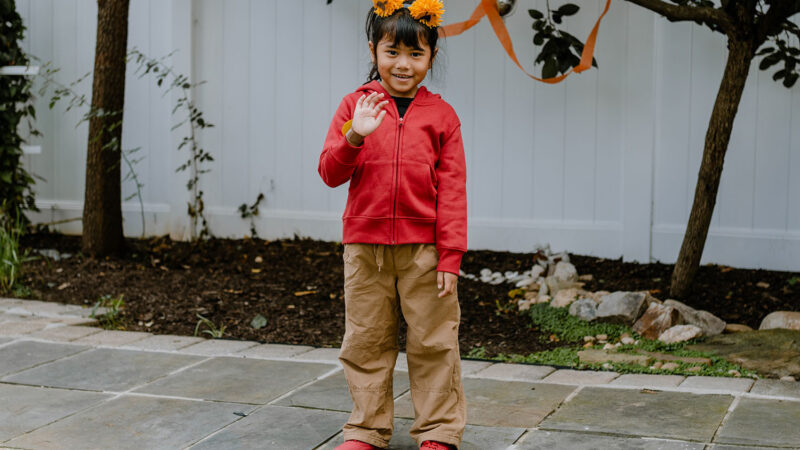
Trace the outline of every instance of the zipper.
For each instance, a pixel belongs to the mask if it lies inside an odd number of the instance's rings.
[[[393,246],[397,242],[396,233],[396,219],[399,188],[399,175],[400,153],[402,146],[402,141],[404,118],[407,117],[414,104],[415,97],[411,102],[406,110],[404,117],[400,117],[396,102],[392,98],[392,104],[394,105],[396,114],[399,119],[397,129],[397,143],[395,151],[395,171],[394,196],[391,228],[392,234],[392,242]]]

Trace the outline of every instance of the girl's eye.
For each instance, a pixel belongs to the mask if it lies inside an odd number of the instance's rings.
[[[387,50],[387,53],[393,56],[397,54],[397,52],[393,50]]]
[[[423,56],[423,54],[419,52],[413,52],[412,55],[414,57],[419,57]]]

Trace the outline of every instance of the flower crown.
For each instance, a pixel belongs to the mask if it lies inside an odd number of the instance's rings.
[[[442,23],[442,16],[445,11],[441,0],[414,0],[408,8],[411,15],[416,20],[430,28],[434,28],[438,26]],[[373,0],[375,14],[381,17],[388,17],[398,10],[405,7],[403,0]]]

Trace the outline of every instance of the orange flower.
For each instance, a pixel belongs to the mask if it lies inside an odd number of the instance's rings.
[[[403,7],[403,0],[373,0],[375,14],[381,17],[386,17],[390,16],[397,10]]]
[[[412,17],[431,28],[439,26],[442,22],[442,16],[445,11],[441,0],[416,0],[409,8]]]

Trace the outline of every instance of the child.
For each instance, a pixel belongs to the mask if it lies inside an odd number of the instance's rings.
[[[409,433],[423,449],[458,449],[466,422],[466,402],[462,387],[458,335],[460,312],[456,289],[461,259],[466,250],[466,169],[459,120],[452,107],[420,84],[432,66],[443,8],[440,0],[417,0],[407,6],[400,0],[374,1],[365,25],[373,64],[367,83],[345,97],[334,115],[320,159],[319,172],[325,183],[333,188],[350,180],[348,199],[343,216],[343,228],[346,324],[339,359],[342,363],[354,406],[343,432],[345,442],[337,450],[387,448],[393,431],[393,371],[398,353],[398,316],[400,309],[408,325],[407,351],[411,396],[416,418]]]

